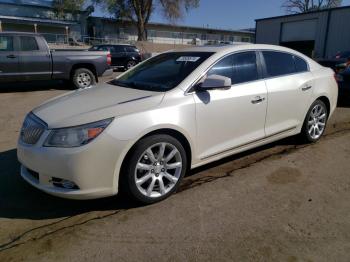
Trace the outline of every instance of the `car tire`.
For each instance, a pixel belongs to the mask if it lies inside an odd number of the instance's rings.
[[[96,78],[92,71],[88,70],[90,69],[82,68],[77,68],[73,73],[71,81],[73,85],[74,88],[79,89],[89,88],[95,85],[96,83]]]
[[[324,133],[327,123],[329,113],[327,107],[324,102],[320,100],[316,100],[310,107],[305,118],[300,136],[303,142],[309,143],[313,143],[319,140]]]
[[[159,134],[146,137],[137,142],[129,154],[122,168],[119,190],[122,193],[126,193],[127,196],[140,203],[145,204],[151,204],[162,200],[168,197],[177,190],[181,181],[187,170],[187,156],[184,148],[180,142],[172,136]]]
[[[126,62],[124,69],[127,70],[131,69],[133,67],[137,64],[137,62],[133,60],[130,60]]]

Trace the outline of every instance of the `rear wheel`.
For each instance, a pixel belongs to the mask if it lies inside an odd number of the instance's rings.
[[[96,80],[95,76],[89,69],[83,68],[79,68],[74,71],[72,78],[72,82],[75,88],[80,89],[88,88],[91,87],[96,84]]]
[[[187,161],[186,153],[180,142],[176,139],[167,135],[154,135],[140,140],[136,145],[125,165],[121,179],[121,191],[125,192],[134,199],[140,202],[147,204],[158,202],[166,198],[176,191],[186,171]]]
[[[316,100],[311,106],[304,121],[304,122],[302,130],[301,135],[304,141],[309,142],[315,142],[320,139],[323,134],[325,130],[328,118],[328,111],[326,106],[324,102],[320,100]]]

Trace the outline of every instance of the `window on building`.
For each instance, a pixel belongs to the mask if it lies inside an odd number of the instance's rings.
[[[272,77],[286,75],[291,74],[296,72],[295,68],[294,59],[293,55],[285,53],[272,51],[264,51],[263,54],[266,66],[267,74],[268,77]]]
[[[29,36],[21,36],[20,39],[20,50],[23,51],[34,51],[39,50],[39,48],[36,40],[35,37]]]
[[[231,55],[224,58],[216,64],[209,70],[208,75],[214,75],[212,74],[224,76],[231,78],[233,84],[238,84],[253,81],[259,79],[258,69],[257,65],[256,54],[255,52],[245,52]]]
[[[241,40],[243,42],[250,42],[251,41],[250,37],[242,37]]]
[[[13,37],[9,36],[0,36],[0,51],[12,51],[14,50],[13,45]]]
[[[308,66],[307,62],[303,59],[299,57],[295,56],[294,56],[296,71],[297,72],[304,72],[308,71]]]

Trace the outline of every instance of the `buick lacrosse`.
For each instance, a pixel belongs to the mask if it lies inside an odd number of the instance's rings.
[[[48,101],[31,111],[25,118],[18,142],[18,158],[21,163],[21,176],[33,186],[52,195],[74,199],[91,199],[114,195],[122,191],[138,201],[145,203],[153,203],[166,198],[177,189],[186,172],[191,169],[245,150],[260,146],[289,136],[298,135],[307,142],[315,142],[322,136],[329,118],[335,110],[338,92],[333,70],[321,66],[307,57],[293,50],[276,46],[244,45],[213,47],[198,47],[163,53],[147,60],[110,82],[88,89],[74,91]]]

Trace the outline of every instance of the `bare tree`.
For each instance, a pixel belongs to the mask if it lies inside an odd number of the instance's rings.
[[[342,5],[342,0],[287,0],[283,3],[282,7],[286,10],[287,13],[291,13],[293,14],[298,13],[302,13],[319,10],[336,7],[338,7]]]
[[[68,12],[72,13],[74,14],[82,9],[86,1],[84,0],[53,0],[53,7],[56,13],[59,18],[64,18],[65,14]]]
[[[137,26],[138,34],[138,41],[142,41],[147,40],[147,25],[153,12],[158,11],[162,13],[164,17],[169,20],[174,21],[182,17],[190,8],[194,8],[198,7],[200,0],[94,0],[95,3],[101,6],[106,9],[109,13],[113,15],[119,19],[126,19],[130,21]]]

